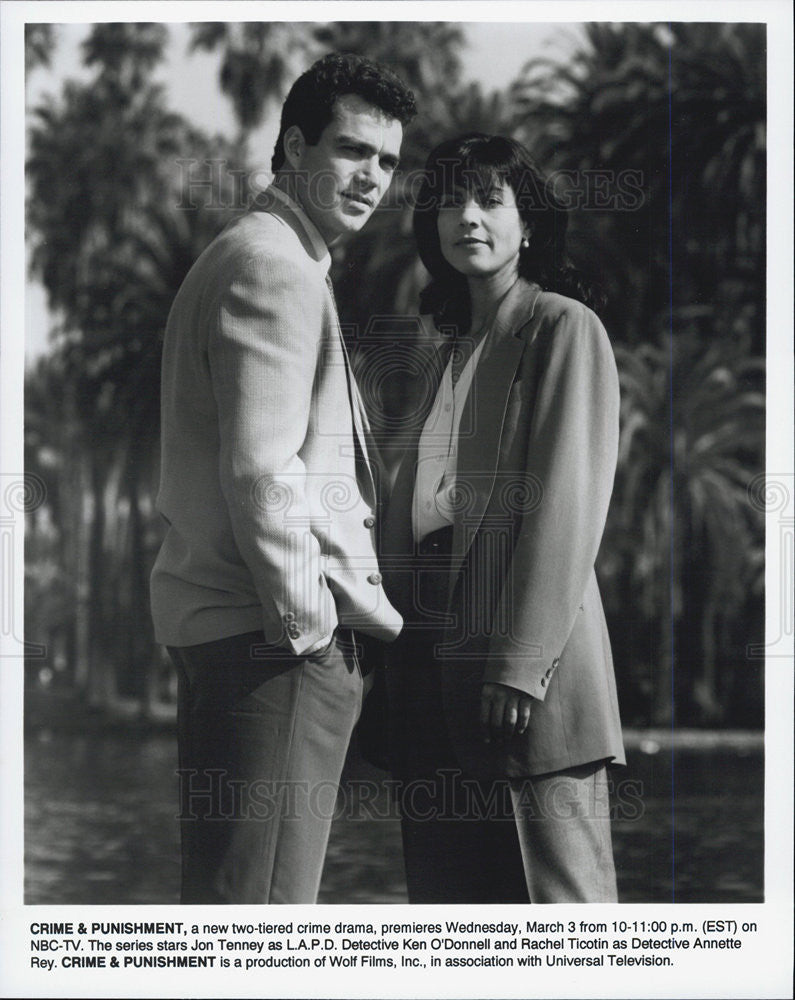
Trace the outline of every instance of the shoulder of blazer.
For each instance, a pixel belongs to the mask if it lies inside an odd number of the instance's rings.
[[[618,386],[618,377],[613,347],[605,328],[597,314],[580,301],[553,292],[541,292],[538,296],[532,320],[520,331],[533,345],[533,350],[526,352],[528,356],[532,354],[539,358],[542,366],[552,363],[554,358],[576,360],[587,365],[595,372],[599,370],[607,381]]]
[[[247,274],[255,273],[261,265],[263,275],[277,273],[290,284],[295,286],[297,295],[310,295],[323,301],[328,295],[324,273],[303,243],[298,229],[275,213],[259,211],[249,211],[230,222],[206,249],[193,267],[183,295],[197,296],[201,299],[206,316],[211,316],[232,285]]]
[[[287,238],[289,232],[289,243],[292,249],[299,248],[312,263],[320,263],[321,259],[328,260],[328,249],[322,241],[319,233],[313,227],[314,237],[306,230],[311,224],[306,216],[297,207],[276,197],[268,188],[255,197],[247,214],[262,225],[271,227],[276,226],[275,235]]]
[[[604,328],[598,316],[590,308],[580,301],[560,294],[539,289],[535,301],[532,315],[522,329],[524,333],[528,331],[534,332],[539,329],[555,329],[565,320],[567,326],[576,332],[581,330],[604,334]]]
[[[216,239],[217,248],[224,265],[228,262],[240,267],[250,260],[262,257],[277,259],[309,269],[319,267],[302,240],[300,231],[296,225],[291,225],[289,219],[272,212],[250,211],[231,222]]]

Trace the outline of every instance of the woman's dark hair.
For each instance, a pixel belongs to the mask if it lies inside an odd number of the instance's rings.
[[[444,194],[459,186],[485,194],[495,183],[506,183],[513,189],[520,216],[530,230],[529,248],[520,248],[519,275],[545,288],[577,299],[594,308],[602,308],[604,301],[601,292],[587,281],[571,264],[566,253],[567,210],[525,147],[509,137],[479,133],[470,133],[443,142],[431,152],[425,166],[425,175],[417,196],[413,218],[414,232],[421,260],[433,279],[420,295],[420,311],[433,315],[437,327],[452,326],[463,332],[469,323],[469,299],[466,278],[446,261],[441,250],[437,226],[440,202]]]
[[[397,75],[379,64],[353,54],[330,54],[318,60],[295,81],[283,105],[279,132],[272,159],[272,171],[278,171],[284,163],[284,134],[291,127],[298,124],[308,145],[316,145],[323,131],[332,120],[334,104],[338,97],[350,94],[359,96],[405,126],[415,117],[417,111],[414,95]]]

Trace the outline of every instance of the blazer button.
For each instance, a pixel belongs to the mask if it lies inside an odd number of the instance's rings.
[[[546,678],[550,678],[553,672],[553,670],[552,669],[548,669],[546,672]]]
[[[545,677],[542,677],[540,681],[541,686],[544,687],[545,687],[547,682]]]
[[[374,527],[375,523],[375,517],[369,516],[364,519],[364,528],[370,529]]]
[[[552,662],[552,668],[556,668],[559,664],[559,658],[555,658]]]
[[[300,631],[298,627],[294,624],[290,624],[287,629],[289,637],[295,639],[300,638]]]
[[[379,585],[382,580],[382,576],[379,572],[374,572],[367,577],[367,581],[371,584],[375,586]]]
[[[293,622],[295,619],[295,614],[291,612],[286,612],[283,616],[283,622]]]

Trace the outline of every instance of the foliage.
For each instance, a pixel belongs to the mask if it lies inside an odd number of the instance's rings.
[[[630,343],[643,337],[649,318],[668,306],[672,294],[677,306],[725,301],[729,315],[743,302],[757,308],[752,348],[762,351],[764,285],[760,263],[764,253],[765,135],[765,38],[763,25],[677,23],[669,24],[587,24],[587,44],[567,65],[540,58],[529,63],[513,90],[521,121],[541,160],[557,170],[572,170],[588,216],[587,225],[599,232],[587,260],[599,272],[612,301],[621,305],[610,313],[610,330]],[[601,171],[613,192],[607,204],[598,200],[588,172]],[[628,186],[642,193],[642,205],[620,194]],[[606,265],[599,266],[599,248],[607,248]]]
[[[712,637],[721,619],[729,623],[744,607],[764,545],[763,517],[748,495],[751,480],[763,470],[761,443],[764,437],[764,381],[762,360],[737,355],[696,329],[699,323],[709,331],[714,318],[707,309],[676,317],[681,332],[657,342],[615,348],[620,371],[622,429],[616,482],[601,567],[614,614],[629,595],[639,617],[649,623],[659,622],[659,659],[651,690],[655,722],[671,721],[671,675],[676,662],[690,664],[683,702],[689,713],[713,721],[722,714],[715,692],[716,652]]]
[[[121,98],[125,92],[135,93],[144,89],[153,68],[162,60],[168,36],[166,25],[156,23],[111,23],[95,25],[83,46],[83,62],[88,67],[96,67],[98,71],[98,82],[104,87],[113,88]]]
[[[220,49],[222,53],[219,80],[221,91],[231,99],[241,131],[245,133],[260,123],[271,103],[279,99],[302,65],[309,41],[304,25],[287,22],[252,22],[236,23],[224,22],[205,22],[191,25],[190,50],[214,51]]]
[[[52,53],[55,46],[55,36],[53,25],[44,23],[33,23],[25,25],[25,65],[26,75],[31,73],[36,67],[46,67],[50,65]]]

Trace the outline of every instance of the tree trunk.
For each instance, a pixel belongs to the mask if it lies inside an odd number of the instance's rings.
[[[105,493],[107,482],[107,456],[99,449],[94,449],[90,458],[91,486],[91,522],[88,549],[86,592],[89,596],[87,609],[89,674],[87,686],[88,700],[91,707],[98,708],[106,707],[113,697],[115,690],[114,680],[108,657],[106,638],[105,606],[107,586],[105,558],[105,536],[106,532]]]
[[[146,553],[144,541],[144,526],[140,506],[141,455],[137,442],[132,440],[129,448],[126,472],[129,506],[129,546],[130,602],[128,613],[129,637],[127,667],[135,695],[139,702],[139,711],[142,718],[151,717],[150,662],[151,644],[148,640],[150,620],[146,574]]]
[[[89,541],[86,528],[89,517],[89,476],[87,467],[92,458],[80,452],[79,446],[74,448],[72,459],[74,472],[68,491],[73,501],[70,526],[67,530],[70,536],[65,547],[68,552],[66,572],[72,574],[73,628],[73,673],[75,689],[85,701],[90,701],[91,663],[89,611],[90,573]]]
[[[716,638],[717,604],[714,594],[710,592],[706,597],[702,613],[701,632],[701,649],[702,671],[694,686],[694,698],[701,711],[704,722],[717,723],[723,715],[716,686]]]
[[[653,722],[657,726],[669,725],[674,721],[674,693],[673,688],[675,649],[675,636],[677,623],[669,609],[662,609],[661,614],[661,621],[659,665],[654,691]]]

